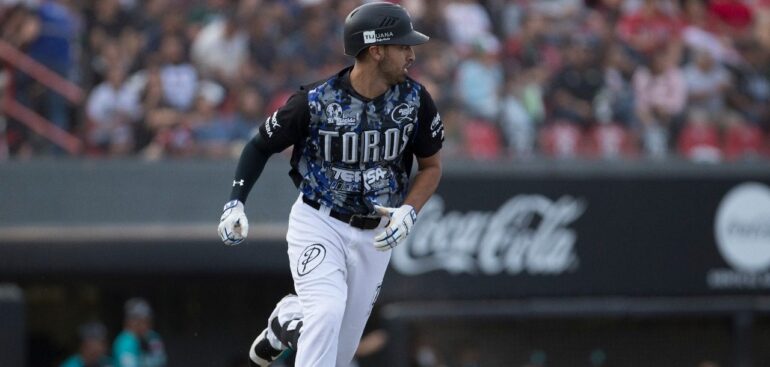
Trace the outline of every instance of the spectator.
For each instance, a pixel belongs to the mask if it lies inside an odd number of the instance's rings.
[[[477,0],[450,0],[444,9],[444,16],[448,31],[449,39],[453,45],[461,55],[471,52],[476,43],[480,39],[489,39],[492,35],[492,21],[487,11],[481,3]]]
[[[131,99],[137,100],[140,119],[134,125],[135,150],[140,152],[144,158],[154,160],[183,151],[187,155],[193,152],[191,136],[185,125],[186,112],[180,111],[172,106],[166,98],[164,91],[160,66],[155,61],[150,61],[147,68],[134,74],[127,83],[127,93],[131,93]]]
[[[6,8],[0,6],[0,34],[0,38],[14,46],[24,48],[32,41],[38,37],[40,30],[40,21],[36,14],[25,6],[18,5]]]
[[[224,158],[239,154],[243,144],[251,137],[252,131],[266,118],[263,114],[263,100],[260,94],[253,88],[246,88],[238,93],[238,109],[231,117],[218,113],[215,109],[224,97],[224,89],[208,82],[200,91],[195,112],[190,118],[192,131],[199,153],[205,157],[214,158]]]
[[[613,156],[619,140],[631,145],[640,137],[648,155],[661,157],[678,142],[686,107],[706,108],[715,113],[729,108],[742,113],[742,127],[722,130],[724,141],[746,135],[732,131],[770,131],[770,8],[767,0],[680,0],[555,0],[536,2],[520,0],[402,0],[420,27],[431,30],[432,40],[421,52],[411,72],[420,76],[438,104],[447,106],[447,119],[453,118],[455,151],[459,157],[497,157],[512,152],[521,158],[551,149],[534,143],[542,136],[560,136],[561,148],[572,147],[578,156],[586,147],[593,157]],[[95,101],[71,107],[56,93],[43,89],[28,77],[12,70],[8,72],[10,93],[66,130],[82,132],[87,144],[119,156],[137,152],[152,159],[197,155],[225,158],[254,122],[241,116],[242,99],[258,101],[270,94],[280,100],[285,92],[314,79],[313,75],[349,62],[328,51],[340,34],[341,27],[324,21],[334,14],[348,14],[361,0],[318,1],[210,0],[193,1],[151,0],[108,0],[89,2],[66,0],[25,0],[23,5],[0,5],[0,31],[3,39],[40,60],[61,75],[78,82]],[[109,75],[116,66],[132,77],[124,82],[126,99],[136,100],[128,131],[106,139],[105,130],[96,129],[114,107],[114,94],[100,103],[95,96],[108,96]],[[9,119],[4,130],[2,154],[13,157],[38,155],[46,145],[20,121]],[[216,81],[226,89],[215,107],[199,94],[206,79]],[[686,66],[677,71],[684,43],[693,53]],[[578,131],[553,126],[553,120],[578,122]],[[499,51],[494,59],[489,53],[476,54],[478,43]],[[652,71],[654,60],[666,59],[666,71]],[[575,64],[583,55],[588,57],[582,69]],[[470,147],[485,141],[494,142],[490,147]],[[502,140],[511,151],[500,153]],[[122,112],[106,119],[121,120]],[[481,128],[473,133],[468,125]]]
[[[770,54],[765,53],[757,41],[747,41],[739,44],[739,48],[743,61],[733,69],[732,79],[736,81],[730,85],[730,89],[727,93],[729,103],[732,108],[742,112],[749,121],[759,126],[770,127],[770,70],[768,63]]]
[[[585,146],[587,156],[594,158],[605,159],[612,160],[610,159],[630,158],[635,157],[637,152],[635,137],[625,126],[610,119],[609,114],[597,113],[598,116],[605,116],[599,118],[597,124],[587,132]]]
[[[67,359],[59,367],[112,367],[113,365],[108,353],[107,338],[107,330],[104,325],[98,322],[92,322],[81,325],[78,331],[80,342],[78,352]]]
[[[551,23],[542,15],[534,13],[527,13],[524,17],[521,32],[506,39],[505,53],[506,63],[506,68],[510,70],[518,70],[518,68],[532,69],[533,68],[541,68],[545,70],[547,74],[557,71],[561,66],[561,53],[548,31]]]
[[[445,76],[450,75],[456,70],[456,60],[449,58],[439,49],[430,51],[420,55],[422,61],[418,71],[420,74],[424,84],[440,109],[450,102],[452,97],[453,80]]]
[[[495,121],[498,115],[500,96],[502,90],[503,76],[502,67],[498,59],[499,43],[493,36],[477,40],[473,52],[469,57],[458,64],[457,71],[455,90],[461,104],[467,108],[472,115],[491,121]]]
[[[243,73],[242,80],[246,83],[258,85],[263,96],[271,95],[287,84],[288,75],[281,69],[282,65],[278,62],[278,48],[281,36],[275,20],[271,18],[271,14],[264,12],[260,12],[251,19],[248,30],[249,32],[249,45],[248,43],[249,57],[247,63],[242,71]]]
[[[725,92],[729,87],[731,83],[730,77],[728,71],[721,65],[715,62],[711,54],[704,50],[695,50],[695,54],[693,60],[684,67],[683,73],[687,84],[688,96],[688,106],[705,110],[710,114],[717,116],[722,113],[725,105]]]
[[[201,30],[203,28],[210,24],[221,20],[226,17],[232,15],[237,1],[225,0],[204,0],[194,2],[186,9],[187,11],[184,17],[184,21],[187,25],[190,31],[189,35],[193,40]]]
[[[427,34],[431,34],[431,42],[423,46],[430,47],[434,41],[443,45],[447,43],[451,42],[449,30],[450,27],[447,23],[446,12],[445,8],[448,3],[444,0],[423,0],[422,5],[426,11],[419,15],[413,17],[414,25],[414,29],[420,29]]]
[[[265,102],[262,96],[256,88],[252,86],[247,86],[242,89],[238,95],[238,105],[235,113],[232,119],[234,126],[230,141],[243,142],[249,139],[261,122],[267,118],[265,106]]]
[[[614,23],[610,23],[606,16],[600,12],[595,10],[591,10],[583,13],[585,15],[580,18],[584,22],[576,27],[576,29],[573,29],[571,34],[577,31],[578,34],[591,38],[604,48],[617,41],[617,37],[615,33]]]
[[[524,98],[527,87],[526,75],[518,78],[512,78],[507,82],[506,91],[501,102],[501,117],[500,119],[501,129],[505,136],[505,139],[509,148],[509,153],[519,158],[530,158],[534,156],[534,148],[536,129],[536,120],[526,108]]]
[[[682,72],[677,66],[675,50],[661,51],[652,55],[649,66],[640,66],[635,70],[632,80],[635,96],[635,104],[636,116],[640,122],[640,127],[644,146],[647,153],[654,158],[663,158],[668,154],[669,137],[674,129],[673,126],[684,111],[686,105],[687,93],[686,81]]]
[[[94,54],[101,50],[104,45],[113,41],[121,38],[124,32],[136,32],[131,26],[131,17],[122,9],[118,0],[100,0],[92,3],[92,7],[86,12],[88,44],[87,45],[87,50]]]
[[[274,23],[263,13],[259,13],[250,22],[249,31],[248,46],[250,57],[262,71],[266,73],[272,70],[276,55],[276,45],[277,35],[275,34]]]
[[[191,65],[187,59],[184,40],[181,36],[173,34],[169,34],[163,37],[160,51],[161,55],[160,78],[164,101],[172,108],[181,112],[186,112],[192,108],[198,88],[198,71]]]
[[[683,43],[691,49],[698,50],[703,50],[709,52],[716,62],[733,65],[738,63],[740,59],[733,45],[733,40],[725,35],[719,25],[718,21],[713,15],[709,13],[705,3],[700,0],[686,0],[683,5],[685,24],[682,33]]]
[[[525,12],[526,4],[520,1],[510,0],[501,4],[499,9],[492,14],[497,16],[496,22],[500,25],[500,30],[502,37],[506,39],[509,38],[514,37],[522,31],[523,23]]]
[[[119,64],[109,68],[107,79],[91,91],[86,104],[86,112],[88,120],[87,142],[89,146],[100,152],[105,152],[112,156],[125,155],[133,151],[133,122],[137,120],[141,112],[136,97],[125,83],[125,72]]]
[[[708,7],[709,13],[717,19],[719,27],[727,34],[737,39],[741,39],[745,37],[749,34],[751,25],[753,20],[753,12],[751,8],[741,0],[710,0]]]
[[[553,28],[549,31],[561,36],[568,36],[576,31],[582,18],[582,13],[585,7],[583,0],[549,0],[547,1],[534,1],[529,4],[528,11],[544,16]]]
[[[617,25],[617,32],[621,40],[642,57],[648,56],[654,52],[659,52],[665,46],[679,41],[682,24],[677,18],[676,9],[671,10],[667,9],[660,5],[662,2],[658,0],[644,0],[640,8],[621,17]]]
[[[133,70],[136,65],[135,62],[136,58],[135,51],[128,47],[124,47],[119,39],[110,39],[105,42],[91,59],[91,81],[96,85],[102,83],[107,77],[108,69],[118,67],[128,72]]]
[[[605,96],[609,115],[602,120],[611,120],[621,124],[627,128],[633,125],[635,121],[634,106],[634,91],[632,85],[632,78],[634,71],[635,65],[625,49],[618,42],[610,45],[605,54],[603,63],[604,69],[604,81],[601,95]]]
[[[147,0],[141,2],[139,9],[133,18],[133,27],[137,29],[137,33],[142,41],[141,55],[148,55],[156,52],[160,47],[160,43],[163,32],[163,21],[164,15],[168,13],[170,8],[170,0]],[[139,57],[137,61],[146,62],[145,57]]]
[[[135,137],[137,150],[142,151],[147,148],[150,143],[158,132],[171,127],[179,121],[181,114],[169,107],[164,98],[159,66],[151,61],[146,68],[134,74],[129,82],[133,87],[134,92],[138,97],[142,111],[142,120],[136,126]]]
[[[553,117],[575,123],[587,129],[594,122],[593,109],[593,103],[603,84],[603,71],[594,58],[599,46],[590,39],[583,36],[577,36],[572,38],[567,50],[567,62],[554,78],[551,83],[549,97],[553,112]]]
[[[115,367],[166,367],[166,355],[163,343],[159,334],[152,329],[152,311],[150,305],[142,298],[131,298],[125,304],[125,318],[124,329],[116,338],[113,344],[113,351],[115,363]]]
[[[41,2],[37,12],[39,23],[39,33],[28,45],[26,51],[36,61],[65,79],[71,79],[75,68],[75,42],[79,34],[80,22],[78,14],[71,8],[69,2],[65,0],[46,0]],[[44,110],[44,116],[56,126],[66,131],[70,130],[73,126],[70,120],[70,108],[66,99],[58,93],[45,88],[42,94],[38,95],[38,84],[25,74],[18,74],[16,80],[19,102],[35,110]],[[52,150],[58,153],[59,149]]]
[[[333,38],[325,37],[332,30],[327,18],[320,15],[321,9],[318,7],[304,8],[304,12],[308,14],[307,21],[303,22],[302,27],[299,31],[294,33],[284,41],[278,50],[281,62],[286,64],[288,68],[289,84],[300,85],[309,80],[315,80],[329,72],[335,72],[338,68],[343,67],[341,59],[335,56],[344,54],[341,49],[337,52],[332,51],[339,49],[339,42]]]
[[[191,53],[192,59],[203,77],[211,78],[226,86],[233,85],[237,79],[239,71],[246,61],[248,54],[248,35],[241,27],[244,22],[233,11],[229,11],[219,18],[206,25],[198,34],[193,43]]]

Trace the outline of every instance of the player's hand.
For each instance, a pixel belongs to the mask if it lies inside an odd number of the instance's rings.
[[[241,243],[248,236],[248,221],[244,211],[244,204],[238,200],[232,200],[225,204],[218,228],[219,235],[225,245],[233,246]]]
[[[375,209],[380,215],[390,217],[390,222],[383,232],[378,235],[374,238],[374,245],[377,250],[382,251],[390,250],[400,244],[407,236],[410,232],[416,221],[417,215],[413,207],[409,205],[403,205],[397,208],[385,207],[375,205]]]

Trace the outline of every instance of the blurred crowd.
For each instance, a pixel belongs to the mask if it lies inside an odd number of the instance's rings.
[[[431,36],[431,42],[416,48],[417,62],[409,73],[428,88],[437,103],[447,128],[444,156],[475,159],[528,159],[534,157],[617,159],[678,157],[709,162],[768,158],[770,134],[770,0],[400,0],[413,16],[415,28]],[[0,9],[1,39],[84,89],[83,103],[72,103],[6,62],[0,82],[2,93],[41,114],[57,126],[83,140],[86,156],[138,156],[148,159],[175,157],[235,157],[251,133],[300,86],[325,77],[352,63],[342,52],[342,23],[347,13],[362,2],[353,0],[1,0]],[[5,117],[0,124],[0,156],[23,157],[65,153],[15,119]]]

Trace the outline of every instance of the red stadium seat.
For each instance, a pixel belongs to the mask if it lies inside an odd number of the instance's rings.
[[[469,157],[473,159],[485,160],[490,159],[496,159],[501,157],[503,151],[500,134],[495,125],[489,122],[482,120],[469,120],[463,125],[464,145],[464,149]]]
[[[760,129],[756,126],[748,124],[740,124],[729,127],[725,132],[723,148],[725,156],[728,160],[736,160],[744,158],[759,157],[767,153],[763,146],[763,142],[764,138]]]
[[[718,129],[713,124],[699,123],[688,123],[679,136],[677,147],[681,155],[688,159],[698,161],[718,161],[722,159],[722,152],[719,133]]]
[[[621,125],[613,123],[608,124],[601,124],[596,126],[586,134],[586,154],[592,158],[608,159],[627,158],[635,157],[638,153],[638,149],[634,135]]]
[[[577,158],[582,150],[582,133],[578,127],[566,121],[557,121],[542,129],[540,135],[540,144],[544,155],[553,158]]]

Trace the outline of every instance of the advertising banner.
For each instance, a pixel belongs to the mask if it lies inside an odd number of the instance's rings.
[[[542,296],[665,296],[767,293],[770,289],[770,187],[767,180],[728,178],[622,178],[560,179],[488,177],[454,177],[442,182],[439,192],[420,212],[417,225],[405,244],[393,250],[390,270],[383,286],[383,297],[391,300],[504,298]]]

